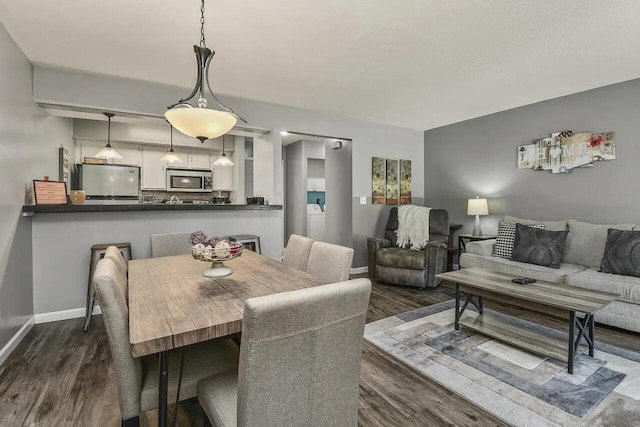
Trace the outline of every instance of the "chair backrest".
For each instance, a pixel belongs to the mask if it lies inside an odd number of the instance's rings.
[[[368,278],[349,281],[249,299],[245,303],[238,377],[238,426],[357,426],[358,407],[360,364],[365,321],[371,287]]]
[[[99,301],[113,357],[116,374],[120,409],[123,419],[137,417],[141,410],[140,402],[142,377],[142,369],[140,361],[131,355],[130,347],[127,298],[127,280],[120,268],[111,258],[104,258],[97,263],[93,278],[93,282]]]
[[[314,241],[310,238],[294,234],[291,234],[284,252],[283,263],[288,266],[302,271],[306,270],[308,260],[312,245]]]
[[[106,249],[104,257],[107,258],[111,258],[121,270],[124,274],[126,276],[128,272],[128,267],[126,262],[119,249],[115,246],[110,246]]]
[[[444,243],[448,243],[449,233],[449,217],[448,212],[444,209],[439,209],[431,208],[429,215],[429,241],[436,241]],[[398,207],[392,207],[389,212],[389,216],[386,224],[384,237],[391,241],[391,246],[397,246],[397,239],[396,232],[398,228]]]
[[[352,248],[345,247],[318,241],[314,241],[309,256],[306,272],[325,279],[329,282],[335,282],[348,280],[352,263],[354,252]]]
[[[191,233],[171,233],[169,234],[158,234],[150,236],[151,252],[151,257],[159,257],[191,254],[192,252],[191,246],[189,240]]]

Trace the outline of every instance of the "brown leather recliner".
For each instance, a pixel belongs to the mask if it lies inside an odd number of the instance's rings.
[[[368,238],[367,242],[368,254],[368,274],[371,279],[393,284],[420,287],[435,287],[440,284],[440,280],[435,278],[436,274],[447,271],[447,246],[449,230],[448,212],[443,209],[431,209],[429,215],[429,243],[421,250],[415,250],[397,247],[397,238],[395,232],[398,227],[398,207],[393,207],[390,211],[388,220],[385,229],[385,238]]]

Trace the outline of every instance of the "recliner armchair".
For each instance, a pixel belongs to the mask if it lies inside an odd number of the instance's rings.
[[[385,229],[385,238],[368,238],[367,242],[368,256],[368,274],[370,278],[391,284],[413,286],[421,288],[438,286],[442,280],[435,278],[435,274],[447,271],[447,246],[449,230],[449,223],[448,212],[444,209],[431,209],[429,215],[429,241],[423,249],[417,250],[397,247],[397,238],[395,233],[398,227],[398,207],[392,207],[389,213],[389,217]]]

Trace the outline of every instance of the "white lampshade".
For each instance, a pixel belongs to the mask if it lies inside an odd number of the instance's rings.
[[[122,157],[109,143],[94,156],[98,158],[113,159],[122,159]]]
[[[235,126],[237,119],[235,115],[227,112],[204,108],[185,108],[177,107],[166,111],[165,116],[168,121],[177,129],[184,134],[202,140],[215,138],[223,135],[228,132]]]
[[[160,160],[164,162],[175,163],[183,163],[183,161],[175,152],[172,148],[171,148],[168,152],[163,155]]]
[[[468,200],[467,215],[489,215],[487,199],[477,197]]]
[[[213,163],[216,166],[232,166],[234,165],[232,161],[228,158],[224,152],[223,152],[221,156]]]

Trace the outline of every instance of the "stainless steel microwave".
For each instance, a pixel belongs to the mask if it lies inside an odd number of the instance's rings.
[[[166,191],[173,192],[212,192],[213,174],[211,169],[176,169],[168,168],[166,171]]]

